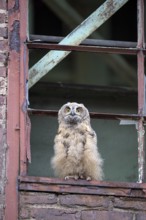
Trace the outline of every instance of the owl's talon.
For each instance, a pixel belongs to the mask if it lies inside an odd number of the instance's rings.
[[[91,181],[91,177],[89,175],[86,179],[87,181]]]
[[[69,175],[71,176],[67,176],[66,175],[65,180],[73,179],[78,180],[79,178],[79,176],[75,175]]]

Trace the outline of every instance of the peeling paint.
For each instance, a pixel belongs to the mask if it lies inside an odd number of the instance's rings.
[[[16,12],[18,9],[19,11],[19,0],[15,0],[14,4],[10,10],[9,9],[9,14]]]
[[[10,48],[11,50],[15,50],[17,52],[21,51],[20,50],[20,40],[19,35],[20,25],[19,21],[15,20],[13,24],[13,29],[10,33]]]
[[[143,182],[144,178],[144,169],[145,159],[143,158],[145,158],[144,154],[145,156],[144,149],[144,136],[145,132],[143,124],[143,119],[141,119],[138,124],[138,132],[137,130],[138,134],[138,182],[141,183]]]

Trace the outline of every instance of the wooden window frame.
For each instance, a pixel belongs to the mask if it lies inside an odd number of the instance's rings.
[[[56,50],[73,51],[77,51],[105,53],[131,55],[137,55],[137,62],[138,70],[137,68],[138,84],[138,114],[109,114],[92,112],[90,113],[91,117],[95,118],[114,119],[122,119],[129,120],[129,119],[137,121],[138,127],[138,175],[139,173],[138,182],[141,183],[144,181],[144,165],[145,161],[144,146],[144,123],[146,119],[144,110],[145,104],[145,90],[144,67],[144,58],[146,51],[144,44],[144,0],[137,0],[137,42],[110,41],[104,40],[99,40],[87,39],[83,41],[81,45],[77,46],[65,45],[55,44],[64,38],[58,37],[44,36],[32,35],[28,38],[31,38],[26,43],[28,49],[41,49]],[[53,115],[53,116],[57,115],[57,111],[50,111],[34,109],[29,109],[28,112],[32,114],[38,114]],[[39,42],[35,41],[39,38]],[[26,173],[26,171],[23,172]]]
[[[90,113],[91,117],[97,118],[112,119],[129,119],[136,120],[138,124],[138,175],[139,173],[138,182],[142,183],[144,179],[144,162],[145,158],[144,151],[144,124],[146,117],[144,113],[145,97],[145,91],[144,68],[144,57],[146,53],[146,50],[144,46],[144,0],[137,0],[137,17],[138,23],[137,28],[138,38],[137,42],[122,42],[116,41],[98,40],[86,39],[82,44],[78,46],[62,45],[57,44],[62,38],[57,37],[41,36],[29,36],[30,39],[25,43],[26,50],[33,49],[46,49],[53,50],[76,51],[93,52],[104,53],[137,55],[137,61],[138,67],[137,71],[138,79],[138,114],[112,114],[98,113],[94,112]],[[20,172],[22,176],[27,175],[27,148],[22,147],[22,151],[20,155],[21,157],[21,161]],[[57,111],[32,109],[28,109],[28,113],[34,114],[57,115]],[[27,63],[23,65],[25,70]],[[26,146],[23,142],[20,146]],[[39,38],[40,42],[34,40]],[[23,119],[24,124],[27,123]],[[25,140],[24,136],[21,140]],[[45,42],[44,40],[45,37]]]
[[[21,1],[10,0],[7,2],[8,10],[8,51],[9,55],[8,64],[8,80],[7,103],[7,145],[6,172],[5,202],[5,207],[4,220],[14,220],[18,219],[19,208],[18,187],[18,177],[20,174],[19,172],[25,160],[26,142],[26,116],[27,111],[25,103],[26,103],[26,87],[27,69],[28,67],[27,62],[28,60],[27,49],[24,43],[26,41],[27,19],[27,0]]]
[[[90,52],[122,54],[137,55],[137,61],[138,67],[137,71],[138,79],[138,114],[113,114],[95,113],[97,112],[90,113],[92,117],[96,118],[117,119],[129,119],[136,120],[138,124],[138,174],[139,172],[138,183],[142,183],[144,179],[144,162],[145,158],[144,151],[144,122],[146,119],[144,112],[145,100],[145,91],[144,68],[144,57],[146,53],[146,50],[144,46],[144,0],[137,0],[137,18],[138,22],[137,29],[138,37],[137,43],[122,42],[101,40],[96,40],[88,39],[83,42],[82,45],[77,46],[63,45],[56,44],[54,41],[58,43],[60,39],[56,37],[52,38],[48,36],[45,40],[41,39],[41,36],[30,36],[30,40],[26,41],[25,47],[28,49],[46,49],[53,50],[76,51],[83,51]],[[24,146],[21,153],[21,164],[20,171],[21,175],[27,175],[27,148],[24,150]],[[57,115],[57,111],[46,111],[40,110],[28,109],[28,112],[32,114],[40,114],[53,115]],[[27,63],[23,64],[25,72]],[[39,37],[40,43],[34,40]],[[23,146],[28,145],[23,143],[20,145]],[[22,137],[22,140],[25,140],[27,138]],[[24,124],[27,123],[23,119]]]
[[[145,91],[144,68],[144,57],[146,53],[146,50],[144,46],[144,0],[137,0],[137,7],[138,25],[137,29],[138,35],[138,41],[131,44],[127,42],[107,41],[89,40],[88,39],[79,46],[59,45],[53,40],[47,37],[48,42],[37,42],[29,41],[27,37],[27,0],[24,1],[20,1],[20,52],[16,53],[12,50],[10,53],[9,69],[12,74],[9,74],[8,107],[8,124],[7,132],[8,130],[7,139],[11,146],[11,148],[8,153],[9,163],[7,170],[7,175],[9,183],[6,188],[6,202],[7,206],[6,211],[6,220],[9,219],[17,219],[17,214],[12,218],[11,213],[15,211],[18,214],[18,198],[16,188],[16,178],[18,177],[19,182],[18,187],[19,191],[33,191],[67,193],[95,194],[102,195],[108,195],[138,197],[146,197],[146,183],[143,183],[144,177],[144,165],[145,161],[144,146],[144,123],[146,120],[146,116],[144,111],[145,101]],[[28,66],[28,50],[31,48],[41,48],[55,50],[80,51],[104,53],[111,53],[136,55],[138,67],[137,71],[138,77],[138,114],[109,114],[92,112],[90,116],[94,118],[115,119],[128,119],[137,121],[138,125],[138,159],[139,183],[129,183],[105,182],[93,181],[89,182],[82,180],[77,181],[71,180],[67,181],[54,178],[33,177],[27,175],[27,164],[30,156],[29,147],[29,132],[30,126],[28,118],[28,113],[35,114],[57,115],[57,111],[47,111],[31,109],[27,109],[27,98]],[[9,28],[12,29],[12,21],[14,21],[14,17],[9,16]],[[17,59],[17,64],[15,67],[11,59]],[[18,67],[20,63],[20,75],[18,69]],[[10,197],[13,198],[13,205],[11,202]],[[14,69],[17,74],[12,73]],[[18,176],[18,170],[20,170],[19,177]],[[29,36],[32,38],[37,36]],[[10,93],[14,90],[14,94]],[[13,110],[13,118],[11,113]],[[11,191],[12,188],[16,190]],[[20,152],[19,149],[19,144],[20,146]],[[12,167],[14,168],[12,172]]]

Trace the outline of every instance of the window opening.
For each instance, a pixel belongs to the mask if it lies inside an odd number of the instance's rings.
[[[34,34],[30,34],[29,39],[26,43],[30,53],[30,59],[31,57],[31,53],[38,53],[38,57],[40,56],[38,50],[42,53],[41,49],[49,50],[47,58],[43,58],[43,61],[39,62],[31,61],[37,64],[31,66],[30,71],[29,85],[30,93],[30,108],[28,112],[31,118],[32,126],[32,140],[38,142],[44,146],[41,140],[47,141],[46,143],[52,139],[54,135],[53,131],[57,128],[57,122],[56,117],[59,104],[64,104],[63,99],[58,102],[57,95],[63,94],[64,101],[70,98],[84,99],[79,96],[81,92],[90,91],[83,95],[85,100],[89,96],[89,104],[91,111],[91,116],[93,123],[96,127],[97,120],[99,123],[97,131],[97,137],[101,127],[101,137],[102,135],[102,130],[107,129],[108,133],[110,130],[110,125],[114,123],[114,129],[118,132],[117,135],[125,141],[119,150],[127,150],[135,164],[131,164],[132,174],[128,173],[126,179],[122,179],[118,178],[113,180],[130,182],[131,181],[137,181],[140,183],[144,181],[144,163],[145,159],[144,152],[144,126],[145,116],[144,112],[145,100],[144,59],[145,52],[144,41],[144,4],[143,0],[138,0],[135,9],[137,8],[138,24],[137,31],[138,39],[137,43],[135,36],[133,42],[129,42],[130,38],[126,42],[119,38],[118,41],[108,40],[101,40],[100,37],[95,39],[90,38],[86,39],[87,35],[91,34],[93,30],[85,36],[82,33],[80,40],[78,40],[79,34],[77,31],[83,28],[82,27],[78,28],[67,37],[38,35]],[[48,56],[51,61],[54,53],[55,65],[56,64],[72,51],[68,58],[69,69],[71,63],[76,59],[75,56],[80,57],[79,51],[85,54],[85,52],[95,53],[102,56],[102,58],[106,63],[110,64],[111,72],[116,64],[115,70],[120,72],[121,68],[123,72],[129,79],[127,87],[111,87],[113,82],[109,85],[102,86],[100,85],[74,84],[63,82],[47,82],[45,77],[41,79],[49,70],[49,67],[43,68],[48,61]],[[99,94],[101,105],[103,104],[102,100],[105,99],[106,101],[110,98],[117,97],[123,99],[125,103],[131,102],[127,95],[133,99],[132,103],[133,107],[132,110],[127,111],[120,110],[118,113],[118,110],[105,112],[102,108],[97,111],[98,107],[97,97],[91,94]],[[35,129],[40,128],[40,123],[44,124],[44,129],[49,131],[48,137],[44,135],[43,129],[41,132],[42,138],[35,140]],[[43,106],[42,101],[47,99],[45,92],[49,89],[50,94],[53,91],[52,101],[50,97],[49,98],[48,106]],[[33,167],[35,163],[29,165],[28,174],[33,175],[37,175],[37,171],[35,174]],[[127,2],[123,0],[119,8],[119,1],[116,1],[114,9],[119,10]],[[72,35],[76,37],[77,43],[73,41],[67,41]],[[64,1],[62,5],[69,4],[71,8],[74,3]],[[40,103],[38,106],[38,90],[42,95],[40,93]],[[96,103],[92,106],[91,102],[90,103],[91,96],[95,98],[91,101]],[[111,0],[107,0],[102,4],[110,4]],[[74,91],[77,91],[78,95],[73,98]],[[76,24],[75,16],[73,14],[73,22]],[[56,69],[65,62],[65,60],[60,63]],[[110,13],[106,19],[109,19],[113,12]],[[127,94],[124,96],[128,99],[125,101],[122,94]],[[119,120],[124,125],[120,126],[118,124]],[[99,8],[94,12],[101,12]],[[105,152],[101,155],[104,159]],[[135,64],[137,55],[137,67]],[[54,129],[51,128],[50,125],[54,125]],[[37,161],[38,154],[34,159]],[[57,62],[58,53],[60,57]],[[51,9],[56,6],[49,6]],[[82,19],[78,15],[78,20]],[[101,23],[105,21],[101,18]],[[109,60],[107,57],[107,52],[109,55]],[[128,166],[128,156],[126,162]],[[111,180],[109,176],[106,180]],[[99,140],[99,148],[100,146],[100,137]],[[86,22],[90,22],[90,20],[86,20]],[[92,27],[92,23],[88,27]],[[39,83],[35,85],[34,84],[39,81]],[[38,122],[41,118],[42,122]],[[40,134],[40,130],[36,132]],[[51,146],[51,150],[53,150],[53,146]],[[137,155],[138,161],[135,159]],[[39,172],[41,176],[41,168]],[[108,137],[111,137],[110,132]],[[32,145],[35,149],[35,144]],[[129,148],[125,146],[127,146],[132,146]],[[50,176],[52,175],[50,170]],[[123,132],[121,136],[119,135]],[[49,163],[47,165],[49,168]]]

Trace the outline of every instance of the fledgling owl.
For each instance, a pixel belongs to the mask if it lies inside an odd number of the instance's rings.
[[[54,150],[55,154],[51,161],[52,166],[57,177],[68,179],[70,178],[91,180],[91,179],[98,180],[102,180],[103,174],[102,167],[103,161],[98,151],[97,144],[97,139],[95,131],[92,128],[90,124],[90,118],[89,113],[87,109],[83,104],[79,104],[74,102],[69,102],[61,107],[58,113],[58,119],[59,125],[58,132],[55,138]]]

